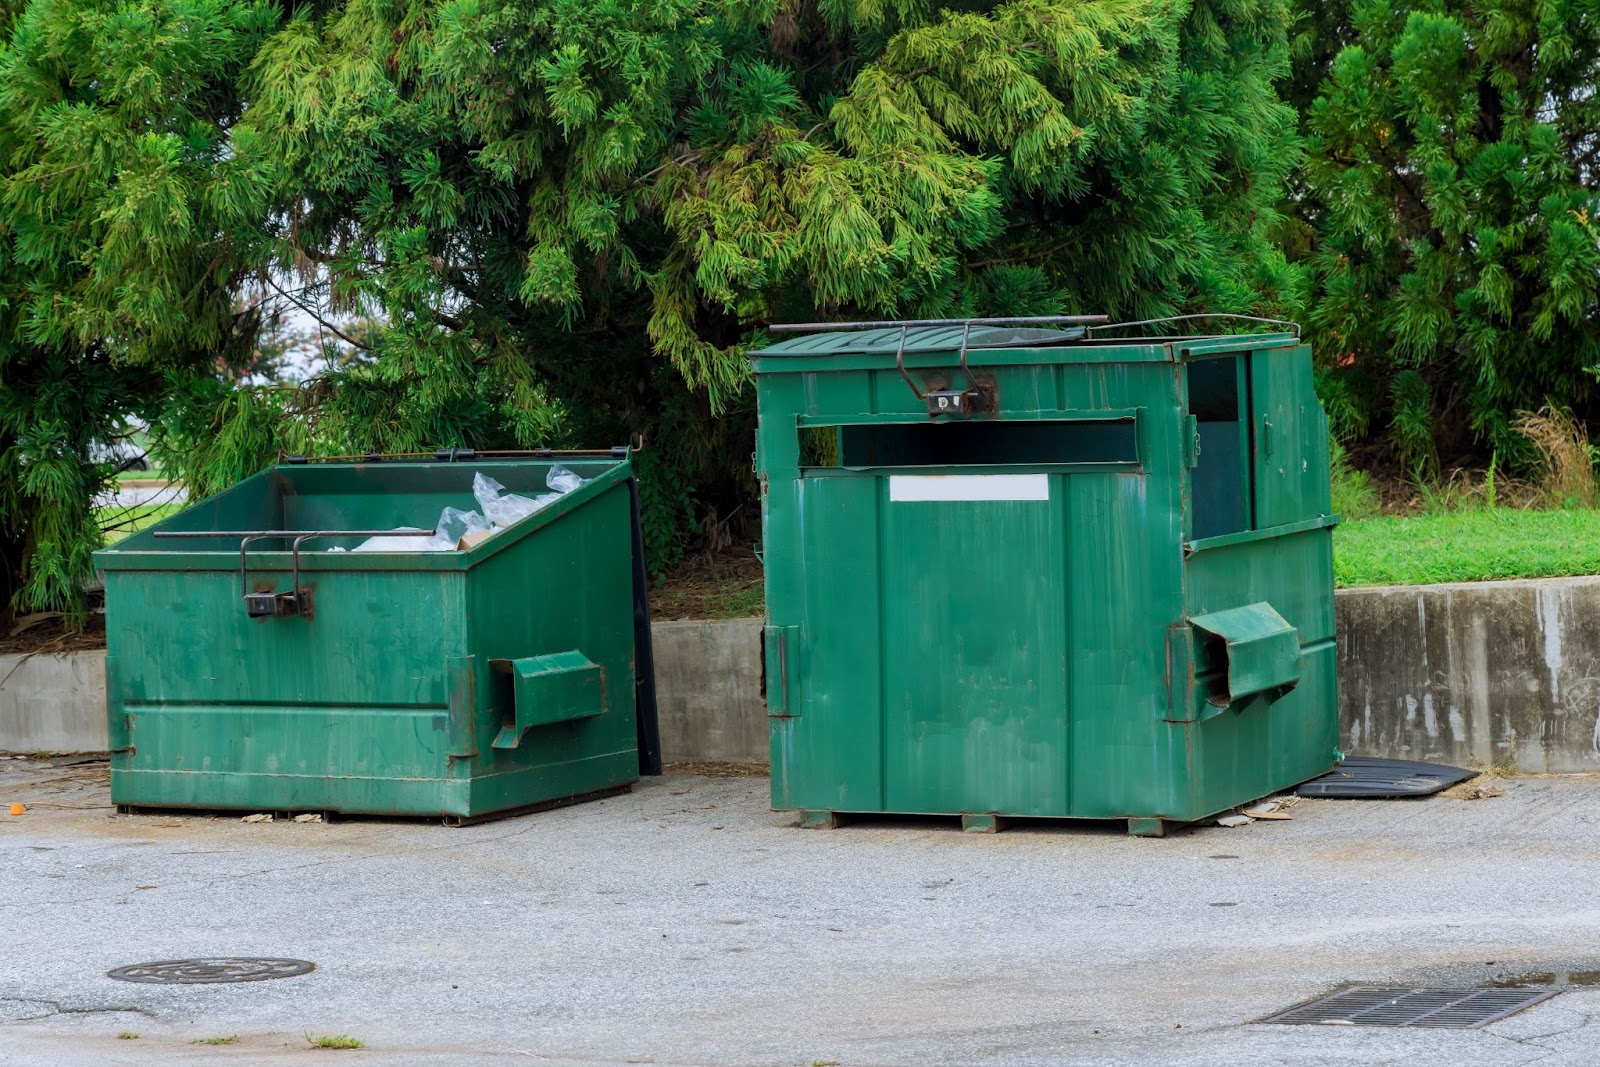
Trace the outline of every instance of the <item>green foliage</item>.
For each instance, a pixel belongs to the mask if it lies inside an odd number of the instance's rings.
[[[93,445],[127,433],[128,419],[156,411],[170,377],[225,365],[248,347],[255,320],[236,314],[232,293],[264,245],[263,216],[273,167],[251,134],[233,129],[243,107],[237,81],[256,50],[278,22],[277,8],[257,0],[68,0],[0,6],[0,383],[0,555],[6,559],[6,591],[17,610],[65,608],[74,622],[84,617],[80,585],[92,572],[91,552],[101,540],[89,503],[115,471],[94,459]]]
[[[1299,278],[1272,244],[1284,182],[1298,155],[1293,115],[1272,89],[1288,73],[1287,0],[987,0],[946,8],[888,0],[811,4],[748,0],[336,0],[292,8],[251,0],[19,0],[0,57],[0,373],[58,401],[0,403],[0,523],[28,541],[23,605],[72,602],[95,538],[87,501],[104,476],[84,464],[90,437],[132,415],[149,423],[161,456],[203,496],[270,462],[280,451],[320,453],[649,442],[640,458],[647,536],[657,569],[673,561],[699,521],[716,530],[754,513],[746,352],[769,321],[824,317],[1101,311],[1132,319],[1183,310],[1292,312]],[[259,380],[283,355],[261,332],[288,311],[314,321],[327,342],[326,368],[297,390]]]
[[[1553,401],[1595,414],[1594,368],[1600,357],[1600,232],[1596,232],[1596,173],[1600,102],[1592,87],[1600,61],[1600,3],[1495,0],[1486,3],[1357,1],[1303,6],[1290,92],[1304,107],[1308,146],[1301,206],[1313,236],[1312,341],[1327,366],[1325,395],[1335,397],[1346,424],[1385,430],[1409,470],[1436,477],[1440,440],[1524,460],[1529,453],[1510,425],[1515,412]]]

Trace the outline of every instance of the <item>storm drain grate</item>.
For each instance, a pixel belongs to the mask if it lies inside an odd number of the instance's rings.
[[[1389,987],[1356,986],[1345,988],[1264,1019],[1261,1023],[1344,1025],[1470,1029],[1481,1027],[1509,1016],[1556,995],[1559,989],[1401,989]]]
[[[199,958],[182,960],[160,961],[118,967],[106,973],[109,978],[135,983],[184,985],[252,982],[303,975],[315,969],[315,965],[309,961],[281,958]]]

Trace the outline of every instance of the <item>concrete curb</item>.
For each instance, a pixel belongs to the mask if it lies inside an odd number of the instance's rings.
[[[1574,773],[1600,770],[1600,629],[1588,624],[1600,616],[1600,577],[1344,590],[1336,595],[1342,746],[1348,753],[1492,766],[1528,773]],[[762,683],[762,619],[655,623],[653,630],[663,754],[668,762],[766,762],[768,750]],[[104,707],[104,651],[0,656],[0,752],[99,752],[107,747]]]

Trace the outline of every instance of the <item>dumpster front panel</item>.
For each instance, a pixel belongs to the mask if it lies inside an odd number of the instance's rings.
[[[772,531],[781,521],[780,552],[795,552],[793,571],[768,595],[792,596],[786,611],[772,612],[766,656],[766,680],[772,737],[772,789],[784,806],[869,811],[882,810],[884,765],[883,728],[881,712],[883,604],[879,596],[883,569],[878,533],[879,485],[871,478],[829,478],[823,486],[815,480],[784,479],[774,489]],[[773,542],[769,539],[765,550],[770,562]]]
[[[1149,359],[1138,365],[997,367],[990,371],[1006,411],[962,424],[932,424],[896,372],[763,374],[758,456],[766,490],[764,513],[769,612],[767,681],[773,728],[773,806],[839,810],[1129,817],[1177,809],[1188,790],[1183,744],[1166,729],[1165,636],[1181,619],[1181,430],[1138,403],[1179,404],[1174,366]],[[1162,773],[1107,775],[1102,768],[1132,760]]]
[[[177,704],[216,703],[248,705],[444,706],[446,681],[436,665],[448,655],[463,655],[461,572],[303,572],[303,586],[311,591],[313,610],[308,616],[249,617],[242,606],[238,570],[107,571],[107,617],[115,623],[115,650],[127,685],[145,701]],[[289,572],[252,566],[248,578],[251,588],[289,591]]]
[[[937,478],[896,498],[899,477],[875,478],[882,500],[886,773],[884,807],[891,811],[995,812],[1046,816],[1067,806],[1068,730],[1067,614],[1058,593],[1065,579],[1069,541],[1066,494],[1061,476],[1033,476],[976,476],[948,487],[961,476]]]
[[[1072,545],[1065,592],[1072,614],[1071,687],[1073,775],[1068,815],[1098,818],[1167,816],[1187,789],[1190,770],[1183,750],[1162,726],[1167,704],[1167,632],[1181,614],[1180,589],[1181,560],[1174,537],[1181,518],[1175,479],[1127,475],[1114,478],[1072,478],[1071,508],[1076,532],[1094,531],[1095,537],[1082,536]]]
[[[108,632],[108,713],[123,738],[112,766],[112,799],[117,804],[152,807],[202,807],[394,813],[451,811],[442,783],[451,776],[451,737],[460,730],[451,709],[449,678],[437,667],[463,651],[461,572],[320,572],[315,584],[317,612],[311,616],[249,618],[242,609],[236,571],[112,571],[106,573]],[[267,570],[257,577],[265,584],[278,576]]]

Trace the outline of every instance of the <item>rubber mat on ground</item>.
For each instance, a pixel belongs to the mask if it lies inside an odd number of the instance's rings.
[[[1296,790],[1297,796],[1313,798],[1373,799],[1427,796],[1476,776],[1480,772],[1431,763],[1360,756],[1346,758],[1327,774],[1302,784]]]

